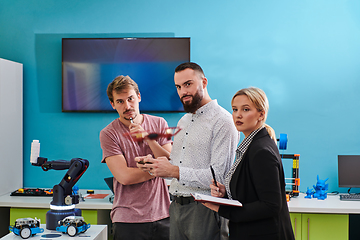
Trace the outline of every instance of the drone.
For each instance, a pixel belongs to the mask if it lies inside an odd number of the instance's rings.
[[[159,138],[165,138],[169,140],[178,133],[181,129],[182,128],[176,127],[168,127],[170,128],[165,128],[159,133],[155,133],[155,132],[147,134],[146,133],[148,132],[144,131],[141,131],[125,133],[124,136],[132,139],[137,142],[141,142],[146,139],[155,140],[156,140]]]

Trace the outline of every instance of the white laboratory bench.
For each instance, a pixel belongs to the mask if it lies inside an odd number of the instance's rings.
[[[301,193],[298,197],[292,197],[288,203],[290,212],[309,213],[328,213],[347,214],[351,213],[356,214],[360,214],[360,201],[340,201],[338,195],[329,195],[325,200],[309,199],[304,198],[305,194]],[[40,208],[49,209],[50,203],[52,201],[52,197],[36,197],[10,196],[10,194],[7,194],[0,196],[0,207],[19,208]],[[80,203],[76,205],[76,208],[98,210],[111,210],[113,204],[109,201],[109,197],[113,194],[110,190],[95,190],[95,194],[107,194],[109,195],[102,199],[85,199],[85,201],[80,201]],[[86,190],[79,190],[82,195],[86,195]]]
[[[301,193],[298,197],[291,198],[288,204],[290,213],[290,216],[296,240],[305,240],[309,239],[324,240],[332,239],[341,240],[350,240],[359,239],[360,233],[360,228],[358,227],[360,223],[360,201],[342,201],[339,199],[339,195],[328,195],[325,200],[319,200],[315,198],[307,199],[305,194]]]
[[[44,208],[49,209],[51,200],[52,202],[52,197],[48,196],[43,196],[39,197],[35,196],[10,196],[11,193],[0,196],[0,207],[11,207],[18,208],[16,207],[25,208]],[[80,201],[76,206],[76,208],[85,209],[111,209],[113,204],[109,201],[109,197],[113,194],[110,190],[94,190],[94,194],[107,194],[109,195],[102,199],[85,199],[85,201]],[[86,194],[86,190],[80,190],[80,192],[84,197]]]
[[[288,203],[293,225],[305,232],[304,225],[309,224],[303,221],[310,219],[312,224],[321,231],[321,236],[326,236],[323,232],[325,228],[328,233],[332,227],[332,222],[342,225],[341,229],[335,231],[342,232],[341,236],[336,240],[345,239],[356,239],[351,235],[360,236],[360,228],[357,227],[360,225],[360,201],[340,201],[339,195],[328,195],[327,199],[323,200],[313,199],[307,199],[303,197],[306,195],[301,193],[298,197],[292,197]],[[0,195],[0,216],[4,223],[0,224],[0,237],[8,233],[8,225],[13,225],[16,218],[25,217],[40,218],[45,224],[45,215],[49,208],[52,197],[24,197],[10,196],[10,194]],[[109,198],[112,194],[110,190],[95,190],[95,194],[110,194],[102,199],[88,199],[76,205],[76,208],[80,208],[87,223],[94,225],[107,225],[108,235],[111,228],[110,211],[113,204],[109,202]],[[81,194],[85,194],[87,190],[80,190]],[[296,234],[300,234],[299,229]],[[322,237],[314,239],[324,239]],[[301,236],[295,239],[301,239]],[[304,232],[303,235],[308,234]]]
[[[290,212],[305,213],[323,213],[346,214],[360,214],[360,201],[342,201],[339,199],[339,195],[328,195],[325,200],[319,200],[315,198],[310,199],[304,198],[307,194],[300,193],[299,197],[292,197],[288,204]]]

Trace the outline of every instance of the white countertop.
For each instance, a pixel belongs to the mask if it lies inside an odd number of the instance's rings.
[[[319,200],[315,198],[308,199],[304,198],[307,194],[300,193],[299,197],[292,197],[288,204],[290,212],[307,213],[322,213],[345,214],[349,214],[351,213],[356,214],[360,214],[360,201],[342,201],[339,199],[339,195],[328,195],[325,200]]]
[[[46,196],[37,197],[33,196],[10,196],[11,193],[0,196],[0,207],[6,207],[29,208],[46,208],[46,209],[50,208],[50,202],[52,201],[52,197]],[[102,199],[85,199],[85,201],[80,201],[79,204],[76,204],[76,208],[85,209],[111,209],[113,204],[109,201],[109,197],[113,194],[110,190],[94,190],[96,194],[107,194],[109,195]],[[80,190],[80,192],[83,196],[86,195],[86,190]]]
[[[311,199],[304,198],[305,194],[301,192],[298,197],[291,198],[288,204],[290,212],[297,213],[324,213],[347,214],[353,213],[354,214],[360,214],[360,201],[339,201],[339,195],[329,195],[325,200]],[[7,207],[30,208],[44,208],[48,209],[51,201],[52,201],[52,197],[26,197],[10,196],[10,194],[6,194],[1,196],[0,197],[0,207]],[[110,194],[102,199],[85,199],[85,201],[80,203],[76,205],[76,208],[85,209],[111,209],[113,204],[109,202],[109,198],[112,194],[110,190],[95,190],[95,194]],[[79,190],[84,196],[87,190]]]

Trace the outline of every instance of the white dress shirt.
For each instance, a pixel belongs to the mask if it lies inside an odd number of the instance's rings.
[[[179,120],[178,125],[182,130],[174,137],[173,147],[170,155],[171,163],[179,167],[179,180],[175,179],[172,180],[169,191],[172,195],[179,196],[190,196],[191,193],[198,193],[210,195],[210,186],[212,177],[210,165],[214,168],[217,182],[224,183],[224,178],[235,158],[235,152],[239,139],[239,133],[234,125],[231,114],[219,105],[216,100],[215,99],[198,109],[195,114],[187,113]]]

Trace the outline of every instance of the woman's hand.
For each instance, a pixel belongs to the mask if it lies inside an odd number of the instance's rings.
[[[212,184],[210,186],[211,192],[211,196],[218,197],[225,197],[226,190],[224,185],[218,182],[217,181],[217,186],[215,186],[214,181],[215,180],[212,180]]]
[[[215,204],[206,202],[207,203],[202,203],[204,206],[216,212],[218,212],[219,208],[220,205]]]
[[[225,194],[226,190],[224,185],[218,182],[217,181],[217,186],[215,186],[214,181],[212,178],[212,184],[210,185],[211,191],[211,196],[216,197],[225,197]],[[206,202],[207,203],[202,203],[204,206],[216,212],[218,212],[220,205]]]

